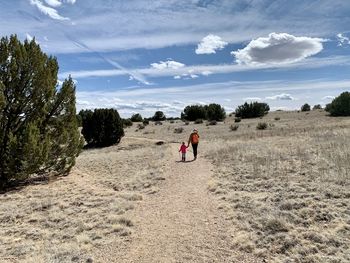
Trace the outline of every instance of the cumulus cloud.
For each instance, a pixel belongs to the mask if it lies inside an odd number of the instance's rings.
[[[52,7],[58,7],[62,5],[62,2],[58,0],[45,0],[46,4]]]
[[[61,21],[65,20],[69,20],[69,18],[61,16],[56,9],[53,8],[48,6],[44,5],[42,1],[38,0],[30,0],[31,5],[36,6],[40,12],[48,16],[53,19],[57,20],[61,20]]]
[[[337,34],[338,44],[338,46],[350,45],[350,41],[349,37],[344,36],[342,33],[338,33],[340,34]]]
[[[210,34],[202,39],[200,43],[198,45],[196,50],[195,51],[196,54],[215,54],[216,52],[216,50],[220,50],[224,48],[228,43],[222,40],[221,37],[214,35]]]
[[[151,67],[159,70],[170,69],[178,69],[186,66],[185,65],[185,64],[171,60],[166,60],[168,61],[161,61],[158,63],[153,63],[152,62]]]
[[[208,76],[214,73],[208,70],[206,70],[200,73],[204,76]]]
[[[322,42],[325,40],[319,38],[303,37],[298,37],[285,33],[272,33],[267,37],[261,37],[251,41],[245,48],[232,52],[230,53],[236,57],[236,63],[250,65],[261,65],[270,64],[274,65],[291,63],[300,61],[306,58],[316,54],[323,50]]]
[[[268,97],[266,97],[266,99],[273,100],[294,100],[296,99],[289,94],[283,93],[281,94]]]

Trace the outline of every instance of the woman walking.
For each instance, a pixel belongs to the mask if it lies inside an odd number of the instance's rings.
[[[189,146],[191,142],[194,156],[194,160],[196,160],[197,156],[197,150],[199,141],[199,137],[198,130],[196,129],[194,129],[189,138],[187,147],[189,147]]]

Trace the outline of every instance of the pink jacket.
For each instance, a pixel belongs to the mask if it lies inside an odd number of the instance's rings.
[[[186,153],[187,151],[187,146],[185,145],[181,145],[179,152]]]

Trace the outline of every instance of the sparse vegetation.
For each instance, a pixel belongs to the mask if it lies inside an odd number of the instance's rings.
[[[239,125],[237,124],[233,125],[231,125],[230,128],[231,131],[237,131],[239,127]]]
[[[322,106],[319,104],[313,106],[313,110],[318,110],[322,109]]]
[[[181,127],[176,128],[174,129],[174,133],[178,133],[178,134],[182,133],[184,129]]]
[[[237,123],[241,122],[242,119],[239,117],[235,117],[234,121]]]
[[[203,119],[198,119],[193,122],[196,124],[202,124],[203,123]]]
[[[132,123],[131,119],[122,119],[123,126],[124,128],[129,127],[131,127],[133,125],[133,121]]]
[[[267,129],[268,126],[267,123],[263,122],[259,122],[256,127],[258,130],[263,130]]]
[[[242,105],[238,106],[238,107],[235,112],[236,112],[235,116],[241,118],[254,118],[261,117],[265,115],[269,112],[270,108],[268,104],[264,103],[256,102],[247,103],[247,102]]]

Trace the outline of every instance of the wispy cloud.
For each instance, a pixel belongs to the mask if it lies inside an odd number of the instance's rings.
[[[149,77],[175,77],[177,79],[191,75],[205,75],[209,72],[212,74],[222,74],[238,72],[262,70],[283,70],[293,68],[297,70],[308,68],[318,68],[335,65],[350,65],[350,57],[346,56],[332,56],[334,57],[316,58],[309,58],[295,63],[289,64],[272,65],[266,64],[253,65],[237,64],[200,65],[183,66],[172,68],[162,65],[158,65],[155,67],[133,69],[128,71],[115,69],[98,70],[76,71],[64,72],[59,75],[60,78],[65,78],[70,75],[74,76],[76,78],[101,77],[113,76],[130,75],[130,71]]]
[[[31,5],[36,6],[40,12],[48,16],[53,19],[57,20],[61,20],[61,21],[65,20],[69,20],[69,18],[68,17],[64,17],[59,14],[57,10],[51,7],[49,7],[43,4],[43,2],[39,0],[30,0]],[[49,1],[52,2],[50,3],[55,5],[54,2],[59,2],[57,1]]]
[[[202,39],[200,43],[198,45],[196,50],[195,51],[196,54],[215,54],[216,52],[216,50],[220,50],[224,48],[228,43],[222,40],[221,37],[214,35],[210,34]]]
[[[325,40],[318,38],[302,37],[298,37],[285,33],[272,33],[267,37],[261,37],[253,40],[243,49],[231,52],[231,54],[235,56],[236,60],[239,64],[255,65],[274,64],[279,64],[294,63],[316,54],[323,50],[322,42]]]
[[[346,36],[341,33],[339,33],[338,35],[337,33],[338,45],[339,46],[343,46],[350,45],[350,41],[349,37]]]

